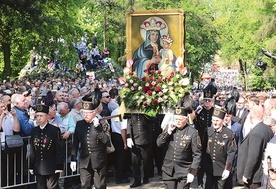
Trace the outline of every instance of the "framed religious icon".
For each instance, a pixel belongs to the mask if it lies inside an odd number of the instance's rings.
[[[133,62],[132,66],[132,70],[136,73],[139,78],[145,77],[145,70],[149,69],[149,68],[153,63],[156,69],[162,70],[162,75],[166,76],[176,69],[175,63],[180,60],[184,65],[185,56],[184,58],[185,46],[185,27],[185,18],[183,10],[153,10],[151,11],[137,11],[131,12],[127,14],[127,26],[126,30],[127,42],[127,47],[126,51],[127,55],[127,59],[132,59]]]

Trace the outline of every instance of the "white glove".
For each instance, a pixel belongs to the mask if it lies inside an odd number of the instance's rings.
[[[99,124],[99,119],[96,117],[95,116],[92,120],[92,122],[94,125],[94,127],[97,127]]]
[[[230,171],[226,170],[224,170],[222,174],[222,180],[225,180],[229,177]]]
[[[168,126],[168,131],[167,131],[169,135],[171,135],[173,131],[176,127],[173,125],[176,125],[172,122],[170,122]]]
[[[194,175],[190,173],[188,173],[187,176],[187,183],[192,183],[194,179]]]
[[[33,176],[34,172],[33,169],[29,169],[30,174],[32,174]]]
[[[55,170],[55,173],[59,173],[63,172],[63,170]]]
[[[71,161],[70,166],[70,167],[73,173],[74,172],[76,171],[76,162],[75,161]]]
[[[129,148],[133,148],[131,147],[135,145],[134,144],[131,138],[127,138],[127,145]]]

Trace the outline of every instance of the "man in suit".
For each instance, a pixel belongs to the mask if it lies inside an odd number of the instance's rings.
[[[157,138],[156,142],[159,147],[164,146],[166,143],[168,146],[162,168],[162,178],[167,189],[176,188],[182,188],[188,189],[193,181],[199,167],[201,158],[201,142],[197,130],[192,127],[188,124],[188,114],[193,112],[192,100],[188,95],[183,98],[178,106],[174,110],[173,121],[169,123],[164,131]]]
[[[132,188],[136,187],[141,186],[141,173],[140,168],[141,162],[143,159],[143,172],[144,170],[143,184],[147,184],[149,181],[150,173],[152,173],[151,169],[152,167],[152,157],[151,150],[152,130],[150,120],[143,114],[125,114],[125,118],[127,118],[127,145],[130,149],[131,147],[132,157],[132,164],[133,168],[134,182],[130,187]]]
[[[235,135],[232,130],[224,126],[223,122],[226,112],[223,108],[216,107],[213,114],[212,119],[212,127],[207,128],[204,138],[203,145],[203,167],[206,173],[205,189],[224,189],[226,186],[226,180],[229,176],[232,169],[234,157],[236,152],[237,148],[235,140]]]
[[[106,173],[107,155],[106,148],[108,144],[110,147],[110,140],[109,136],[105,133],[101,124],[96,116],[99,106],[101,102],[101,93],[94,91],[91,94],[87,95],[82,98],[83,108],[82,110],[83,120],[77,122],[75,131],[73,137],[73,143],[71,155],[71,162],[70,166],[72,171],[75,172],[76,170],[76,161],[79,148],[79,144],[81,147],[79,160],[80,162],[80,171],[81,189],[88,189],[92,188],[93,182],[94,179],[94,187],[97,189],[106,189]]]
[[[265,149],[267,144],[273,136],[273,133],[269,126],[263,123],[263,111],[262,107],[255,105],[250,111],[250,120],[251,124],[255,125],[253,129],[248,133],[241,143],[238,153],[237,168],[237,176],[239,184],[244,184],[245,188],[255,189],[261,186],[263,176],[262,167],[262,161],[263,153]]]
[[[233,121],[237,122],[241,124],[243,130],[244,124],[244,123],[250,111],[246,108],[245,107],[245,101],[244,97],[240,96],[238,102],[236,102],[237,112],[236,110],[236,115],[235,115],[232,117]]]
[[[37,188],[42,189],[59,189],[59,186],[58,182],[60,173],[63,169],[64,153],[62,145],[60,129],[52,125],[47,122],[48,117],[49,107],[45,105],[37,105],[36,111],[36,115],[38,126],[33,128],[31,135],[31,139],[30,156],[31,158],[29,171],[31,174],[35,173],[37,180]]]

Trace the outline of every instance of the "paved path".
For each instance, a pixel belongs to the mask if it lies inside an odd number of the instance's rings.
[[[158,176],[156,173],[154,177],[149,179],[149,183],[141,186],[139,187],[134,188],[136,189],[165,189],[163,182],[161,178],[161,176]],[[133,177],[129,178],[131,182],[127,184],[116,184],[115,182],[115,178],[113,177],[108,177],[107,180],[107,189],[130,189],[130,185],[132,184],[134,180]],[[243,189],[243,187],[234,187],[234,189]]]

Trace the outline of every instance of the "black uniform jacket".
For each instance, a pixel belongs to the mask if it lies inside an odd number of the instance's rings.
[[[195,127],[198,130],[200,138],[201,138],[202,141],[203,139],[205,130],[207,129],[205,128],[211,127],[212,121],[211,123],[212,114],[213,116],[214,107],[213,107],[208,110],[203,107],[203,109],[201,110],[199,114],[196,114]]]
[[[33,128],[31,133],[30,160],[30,169],[33,169],[35,173],[42,175],[50,175],[55,173],[55,170],[63,170],[64,159],[65,157],[61,138],[60,129],[48,123],[42,130],[39,126]]]
[[[94,127],[93,123],[88,123],[84,120],[82,120],[77,122],[75,130],[73,137],[73,144],[71,154],[71,161],[76,161],[77,153],[79,149],[79,143],[80,145],[80,168],[87,168],[89,164],[90,161],[92,165],[93,170],[94,169],[100,169],[105,166],[106,166],[106,149],[107,145],[110,146],[110,139],[108,135],[104,132],[102,126],[100,125],[96,127]]]
[[[237,175],[238,181],[239,183],[243,183],[242,178],[244,176],[248,179],[250,179],[252,183],[257,183],[262,182],[263,174],[262,163],[263,153],[265,149],[267,144],[273,136],[273,133],[270,127],[266,125],[262,122],[260,122],[248,133],[241,143],[240,148],[239,146],[237,165]]]
[[[177,128],[173,131],[171,135],[170,135],[165,131],[159,135],[156,142],[159,147],[165,144],[168,144],[168,148],[165,156],[163,165],[162,170],[168,175],[176,179],[186,178],[187,174],[190,173],[196,175],[201,159],[201,142],[197,130],[187,124],[182,130]],[[165,180],[170,178],[162,178]]]
[[[235,154],[237,150],[237,146],[235,140],[235,135],[232,130],[224,126],[223,125],[222,130],[216,132],[213,127],[211,127],[207,128],[206,133],[204,138],[203,153],[203,166],[208,174],[210,174],[214,176],[222,176],[223,170],[227,170],[231,171]]]
[[[127,126],[127,137],[133,139],[134,139],[135,146],[136,145],[147,145],[151,143],[152,139],[152,126],[149,119],[143,114],[133,114],[132,113],[131,118],[128,119]]]

